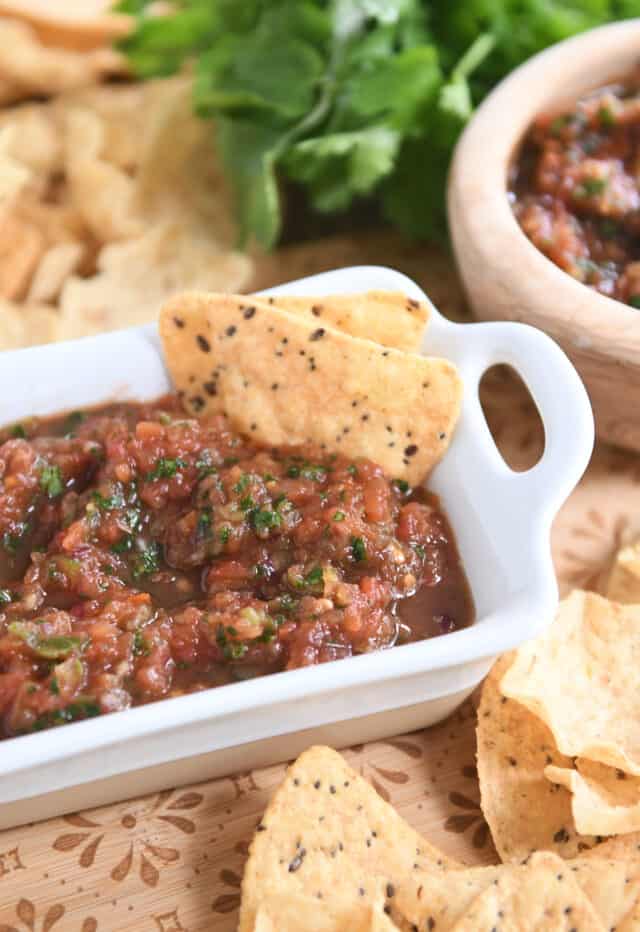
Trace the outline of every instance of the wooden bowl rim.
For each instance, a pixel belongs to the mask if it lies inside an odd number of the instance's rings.
[[[533,288],[524,282],[528,274],[534,278],[536,291],[535,312],[538,320],[551,326],[560,317],[573,317],[572,308],[579,308],[581,331],[596,331],[605,325],[614,331],[609,348],[624,356],[631,328],[634,339],[640,341],[640,312],[612,298],[606,297],[574,279],[539,251],[520,228],[510,207],[507,186],[509,165],[526,131],[539,113],[576,100],[578,96],[620,77],[640,60],[640,18],[602,26],[557,44],[535,56],[515,70],[496,87],[481,105],[461,136],[454,153],[448,183],[448,211],[455,251],[462,269],[470,243],[478,258],[501,274],[503,284],[515,286],[515,295],[526,294],[530,309]]]

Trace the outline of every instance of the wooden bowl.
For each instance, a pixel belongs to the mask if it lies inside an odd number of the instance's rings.
[[[448,211],[455,256],[473,314],[482,319],[504,319],[522,321],[542,329],[558,341],[575,364],[586,384],[594,409],[598,437],[640,451],[640,311],[598,293],[572,278],[539,252],[520,229],[507,199],[507,173],[524,135],[537,114],[571,104],[582,94],[629,74],[640,59],[640,18],[601,27],[559,44],[538,55],[512,73],[485,100],[462,135],[455,151],[448,186]]]

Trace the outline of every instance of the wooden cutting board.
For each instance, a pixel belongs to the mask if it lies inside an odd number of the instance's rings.
[[[242,872],[250,838],[272,792],[282,778],[284,764],[177,789],[0,833],[0,932],[149,932],[232,932],[236,926]],[[473,865],[497,860],[480,808],[475,762],[475,704],[470,700],[446,722],[423,731],[349,749],[345,756],[406,819],[447,854]],[[554,558],[562,588],[594,585],[602,568],[620,543],[640,531],[640,457],[600,446],[584,479],[562,510],[553,529]],[[284,251],[260,264],[256,288],[339,265],[384,262],[414,276],[448,315],[463,320],[466,312],[450,261],[441,254],[405,244],[386,233],[350,239],[341,238]],[[533,465],[542,450],[543,436],[535,410],[522,386],[506,370],[495,370],[483,385],[483,399],[492,430],[506,458],[516,469]],[[0,746],[0,753],[11,753],[9,743]]]

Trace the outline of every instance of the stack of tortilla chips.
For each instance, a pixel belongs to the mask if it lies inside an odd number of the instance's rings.
[[[560,606],[555,622],[541,638],[500,659],[484,684],[478,715],[478,765],[483,809],[503,864],[469,869],[448,859],[412,830],[334,750],[312,747],[292,765],[257,829],[244,875],[239,932],[374,930],[485,932],[543,930],[629,932],[640,928],[640,544],[621,550],[606,578],[606,597],[576,590]]]

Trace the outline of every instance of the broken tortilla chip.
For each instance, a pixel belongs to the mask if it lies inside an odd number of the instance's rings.
[[[573,819],[576,829],[583,834],[612,835],[640,830],[640,779],[608,766],[579,758],[576,763],[576,769],[569,767],[547,766],[544,771],[546,778],[570,791]]]
[[[81,264],[85,251],[85,246],[81,243],[70,241],[56,244],[47,250],[43,255],[34,273],[27,297],[27,302],[40,303],[52,302],[57,299],[65,281]]]
[[[628,915],[636,913],[640,888],[640,863],[628,864],[621,860],[576,859],[565,861],[552,851],[535,851],[524,863],[421,873],[419,894],[415,900],[392,898],[387,904],[391,917],[403,928],[468,931],[480,929],[512,929],[527,932],[532,929],[590,929],[607,930],[624,928]]]
[[[616,555],[610,571],[605,594],[608,599],[625,604],[640,603],[640,542],[621,549]]]
[[[54,310],[46,306],[24,304],[18,305],[12,302],[0,299],[0,350],[18,349],[22,347],[50,342],[55,339],[58,322],[58,316]]]
[[[329,296],[315,298],[284,295],[268,298],[269,302],[281,309],[330,326],[356,337],[368,339],[379,344],[414,353],[419,350],[424,330],[429,318],[429,310],[426,304],[407,297],[400,293],[371,291],[359,294]]]
[[[260,902],[251,932],[298,932],[301,928],[301,917],[304,917],[304,932],[393,932],[398,928],[384,912],[385,896],[381,889],[372,902],[362,897],[341,899],[333,894],[327,899],[318,896],[294,894],[283,897],[278,894],[268,895]]]
[[[313,747],[300,756],[288,770],[284,780],[269,804],[252,842],[243,878],[239,932],[252,930],[264,895],[285,899],[292,896],[320,894],[330,904],[335,897],[342,902],[351,900],[370,905],[375,902],[382,882],[388,901],[405,894],[415,902],[417,895],[416,876],[459,866],[435,849],[407,824],[376,792],[367,782],[348,766],[342,756],[327,747]]]
[[[582,932],[604,932],[605,926],[591,903],[566,865],[555,855],[546,852],[532,855],[529,864],[504,869],[474,900],[455,924],[444,925],[454,932],[495,932],[499,929],[524,930],[542,929],[546,932],[567,932],[578,929]],[[454,887],[449,893],[456,903],[457,891]],[[459,878],[452,878],[462,887],[461,894],[466,892]],[[436,921],[433,928],[441,928],[443,924]],[[471,871],[461,871],[462,876]]]
[[[590,860],[592,859],[630,861],[640,860],[640,833],[638,832],[609,837],[587,851],[582,853],[581,858]]]
[[[640,606],[612,603],[593,593],[575,591],[560,604],[555,621],[541,637],[522,646],[516,653],[514,661],[503,677],[500,687],[502,693],[524,705],[549,727],[559,750],[567,756],[586,758],[612,766],[634,775],[640,775]]]
[[[7,16],[27,22],[34,30],[40,41],[49,46],[69,49],[77,52],[101,47],[127,35],[131,30],[134,21],[130,16],[113,12],[112,8],[114,4],[108,0],[66,0],[62,3],[53,3],[49,0],[0,0],[0,16]]]
[[[89,278],[71,277],[66,280],[60,296],[60,321],[58,339],[72,339],[111,330],[148,323],[156,319],[162,303],[172,294],[187,287],[222,288],[229,282],[233,288],[241,287],[251,273],[251,261],[243,254],[219,251],[210,239],[196,238],[189,229],[176,225],[165,225],[152,228],[142,237],[106,246],[99,253],[97,274]]]
[[[243,881],[239,932],[287,932],[302,928],[320,932],[341,932],[351,929],[454,932],[556,930],[637,931],[640,914],[640,859],[598,858],[597,851],[566,861],[551,851],[535,851],[522,862],[468,869],[449,863],[410,829],[364,780],[356,775],[335,751],[318,746],[304,753],[288,770],[282,784],[271,801],[253,839]]]
[[[408,354],[339,332],[250,297],[190,293],[172,298],[161,311],[159,326],[168,368],[187,409],[196,414],[225,413],[237,429],[259,442],[271,445],[292,445],[308,443],[355,458],[364,457],[374,460],[390,475],[417,485],[445,453],[460,411],[462,383],[454,365],[447,360]]]
[[[484,682],[478,714],[477,737],[477,765],[481,795],[481,808],[491,831],[495,847],[503,861],[520,861],[536,850],[551,850],[566,858],[572,857],[595,843],[595,837],[578,835],[573,824],[570,793],[562,787],[553,786],[544,776],[545,766],[571,767],[571,759],[558,752],[552,735],[546,725],[524,706],[500,693],[500,681],[513,662],[515,654],[511,653],[499,659]]]
[[[6,102],[39,95],[49,96],[94,82],[106,76],[122,73],[125,63],[124,57],[111,48],[105,47],[83,52],[49,46],[41,41],[35,30],[27,23],[12,19],[0,18],[0,45],[2,52],[0,59],[0,78],[13,95]]]

